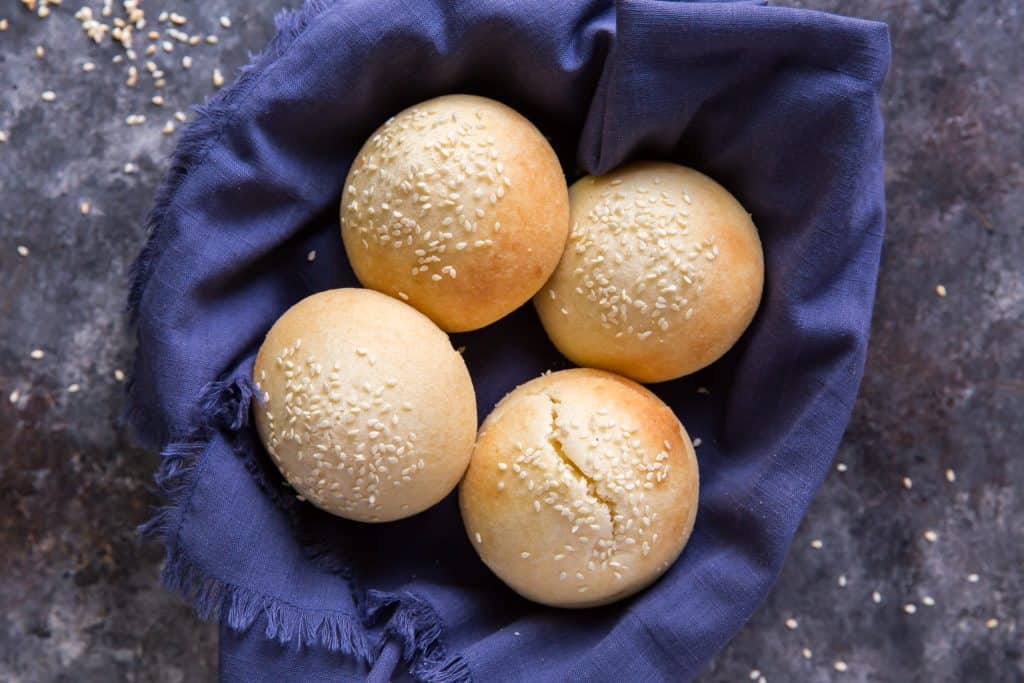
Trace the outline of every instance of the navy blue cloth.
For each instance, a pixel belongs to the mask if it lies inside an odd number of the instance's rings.
[[[828,468],[851,412],[865,356],[884,222],[882,131],[877,94],[890,60],[887,28],[882,24],[754,3],[564,0],[345,0],[313,3],[280,19],[280,34],[233,85],[204,107],[181,141],[151,219],[152,236],[138,261],[131,296],[139,340],[129,408],[142,436],[163,449],[158,484],[168,503],[145,529],[167,543],[165,582],[222,624],[221,677],[229,681],[325,680],[676,681],[691,679],[752,613],[771,586],[802,516]],[[463,531],[454,497],[411,519],[373,527],[333,518],[294,500],[248,426],[251,363],[267,329],[291,304],[316,291],[357,284],[345,260],[338,225],[338,201],[349,163],[373,129],[402,108],[433,96],[458,91],[494,97],[524,113],[549,137],[570,180],[636,159],[667,159],[698,168],[729,188],[752,214],[766,252],[766,283],[762,305],[750,329],[727,357],[695,376],[652,387],[679,415],[700,446],[701,496],[694,534],[679,561],[653,587],[630,599],[604,608],[566,612],[528,603],[503,586],[478,559]],[[566,368],[528,306],[482,331],[454,336],[465,351],[483,417],[504,393],[545,370]]]

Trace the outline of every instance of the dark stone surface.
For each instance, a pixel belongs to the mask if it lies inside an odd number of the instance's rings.
[[[155,499],[149,491],[157,455],[140,449],[120,421],[123,386],[113,374],[130,366],[132,338],[123,314],[128,270],[144,239],[144,221],[176,136],[161,134],[163,124],[213,92],[212,69],[219,65],[227,77],[270,37],[276,4],[212,2],[142,3],[150,31],[165,6],[190,18],[183,30],[218,33],[221,41],[144,57],[145,34],[134,37],[140,72],[135,88],[126,86],[126,65],[110,62],[123,48],[90,43],[73,15],[81,3],[67,2],[42,21],[13,0],[1,1],[0,14],[11,26],[0,34],[0,128],[10,139],[0,146],[0,402],[0,540],[0,681],[148,681],[174,683],[215,679],[216,628],[196,621],[187,606],[158,585],[162,548],[138,543],[134,528],[150,516]],[[149,58],[166,71],[163,108],[150,103],[157,90],[142,64]],[[145,125],[127,126],[126,116],[145,113]],[[190,72],[179,67],[184,53],[194,57]],[[218,18],[230,13],[232,28],[220,28]],[[46,89],[57,94],[52,104],[40,99]],[[80,68],[89,59],[97,65],[90,74]],[[16,245],[28,246],[29,256],[19,256]],[[32,349],[44,350],[43,359],[31,359]],[[90,214],[81,214],[80,202],[90,202]],[[34,55],[37,44],[46,50],[42,60]],[[139,170],[126,173],[125,163],[137,164]]]
[[[853,421],[836,461],[847,467],[830,475],[808,514],[774,592],[737,639],[715,658],[703,681],[746,681],[754,668],[771,681],[1008,681],[1024,679],[1024,503],[1020,489],[1024,435],[1024,97],[1020,36],[1024,34],[1024,15],[1017,0],[871,0],[853,7],[835,0],[805,0],[801,5],[889,21],[895,59],[886,88],[889,223],[867,372]],[[227,77],[270,36],[273,12],[286,3],[185,2],[144,7],[151,29],[161,8],[188,15],[187,31],[217,33],[222,40],[152,57],[167,73],[164,108],[152,104],[152,80],[142,68],[136,88],[125,86],[125,65],[110,63],[121,47],[91,45],[72,16],[78,5],[56,7],[44,21],[9,0],[0,7],[11,27],[0,35],[0,128],[10,139],[0,145],[0,390],[0,605],[0,681],[214,680],[217,632],[158,586],[160,548],[139,546],[133,532],[155,502],[147,488],[157,457],[137,447],[119,420],[122,388],[114,374],[129,364],[131,340],[122,312],[127,267],[142,243],[144,218],[175,138],[160,133],[165,120],[211,93],[211,71],[218,63]],[[126,126],[126,115],[145,113],[145,125]],[[186,52],[196,61],[190,72],[177,66]],[[217,25],[225,12],[234,22],[229,30]],[[44,89],[57,93],[53,104],[40,100]],[[86,59],[98,65],[92,74],[80,71]],[[944,299],[934,293],[939,282],[949,290]]]
[[[857,6],[857,14],[889,22],[894,53],[885,91],[888,221],[867,369],[851,423],[835,462],[847,465],[847,472],[833,471],[815,499],[770,599],[707,671],[704,681],[742,681],[756,668],[770,681],[1024,681],[1024,510],[1024,272],[1024,89],[1024,54],[1019,49],[1024,19],[1018,0],[985,2],[871,1]],[[837,12],[852,9],[838,0],[817,0],[800,4]],[[837,659],[848,665],[845,675],[834,670]],[[923,537],[929,529],[939,534],[934,544]],[[944,299],[934,293],[940,282],[948,289]],[[908,602],[917,606],[914,615],[902,610]],[[946,481],[946,469],[955,471],[955,483]],[[798,629],[786,628],[788,618],[796,618]],[[823,540],[821,551],[810,546],[813,539]],[[873,591],[881,593],[880,605],[870,599]]]

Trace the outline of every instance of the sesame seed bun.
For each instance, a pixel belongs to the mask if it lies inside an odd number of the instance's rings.
[[[413,515],[440,501],[455,487],[466,467],[473,448],[476,426],[475,393],[463,358],[453,349],[446,334],[419,312],[390,297],[366,289],[339,289],[316,293],[291,307],[271,328],[256,358],[253,373],[263,401],[252,404],[259,437],[279,469],[300,496],[328,512],[359,522],[384,522]]]
[[[528,120],[500,102],[467,94],[439,97],[404,110],[381,126],[361,149],[347,176],[341,204],[342,237],[353,271],[364,286],[398,297],[424,313],[442,328],[451,332],[477,329],[498,320],[528,301],[551,275],[561,255],[568,231],[568,190],[558,159],[545,138]]]
[[[674,413],[652,393],[630,380],[599,370],[575,369],[545,375],[520,386],[502,400],[482,425],[471,462],[460,488],[460,506],[468,537],[484,562],[512,589],[532,601],[558,607],[588,607],[610,603],[638,592],[659,577],[679,556],[692,531],[698,504],[698,467],[692,443]]]
[[[764,268],[760,239],[748,213],[730,193],[705,175],[674,163],[633,163],[605,175],[584,177],[570,188],[571,232],[561,260],[553,276],[533,300],[549,338],[567,358],[579,365],[608,369],[643,382],[662,382],[694,372],[717,360],[737,341],[752,320],[761,298]]]

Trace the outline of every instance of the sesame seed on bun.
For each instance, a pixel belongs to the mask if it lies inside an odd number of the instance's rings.
[[[367,289],[337,289],[314,294],[291,307],[274,323],[258,353],[253,372],[260,395],[252,406],[258,433],[275,464],[300,496],[328,512],[356,521],[383,522],[410,516],[438,502],[455,488],[466,467],[473,448],[476,426],[475,396],[468,370],[445,333],[419,312],[395,299]]]
[[[712,179],[692,169],[669,163],[637,162],[601,176],[586,176],[570,188],[571,229],[566,248],[554,275],[533,300],[548,336],[563,354],[578,365],[602,368],[645,382],[658,382],[677,378],[708,366],[733,346],[750,323],[758,307],[763,286],[764,268],[760,239],[748,213],[732,195]]]
[[[628,379],[600,370],[576,369],[548,374],[522,385],[505,397],[483,423],[470,465],[460,486],[460,506],[468,537],[484,562],[510,587],[530,600],[556,607],[590,607],[620,600],[648,586],[676,560],[691,534],[698,504],[698,466],[691,440],[671,409],[645,388]]]
[[[500,319],[529,300],[551,275],[562,253],[568,231],[568,190],[558,159],[546,139],[527,119],[503,104],[490,99],[466,95],[450,95],[432,99],[402,111],[382,125],[364,145],[352,165],[344,186],[341,207],[342,235],[349,260],[358,279],[365,286],[404,300],[449,332],[474,330]]]

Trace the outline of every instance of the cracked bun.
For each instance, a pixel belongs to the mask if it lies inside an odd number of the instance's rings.
[[[738,340],[756,313],[762,292],[764,269],[761,244],[750,215],[730,193],[710,178],[692,169],[669,163],[635,162],[602,176],[586,176],[570,188],[571,230],[563,256],[554,274],[533,300],[549,339],[576,365],[607,369],[643,382],[661,382],[695,372],[718,359]]]
[[[364,289],[335,289],[314,294],[291,307],[275,322],[260,349],[252,372],[262,400],[252,402],[257,432],[276,465],[300,497],[335,515],[362,522],[383,522],[411,516],[439,502],[456,486],[472,454],[476,428],[475,394],[466,365],[443,331],[415,309],[380,293]]]
[[[568,189],[558,158],[543,135],[524,117],[498,101],[470,95],[450,95],[432,99],[402,111],[382,125],[365,144],[354,160],[345,183],[341,206],[341,231],[348,259],[361,284],[404,300],[449,332],[474,330],[500,319],[528,301],[548,279],[562,255],[569,224]]]
[[[463,521],[472,544],[488,567],[513,590],[533,601],[556,607],[587,607],[605,604],[630,596],[656,580],[679,556],[692,531],[698,504],[698,466],[690,438],[672,411],[650,391],[630,380],[601,370],[575,369],[545,375],[519,386],[500,402],[482,425],[470,465],[459,489]]]

